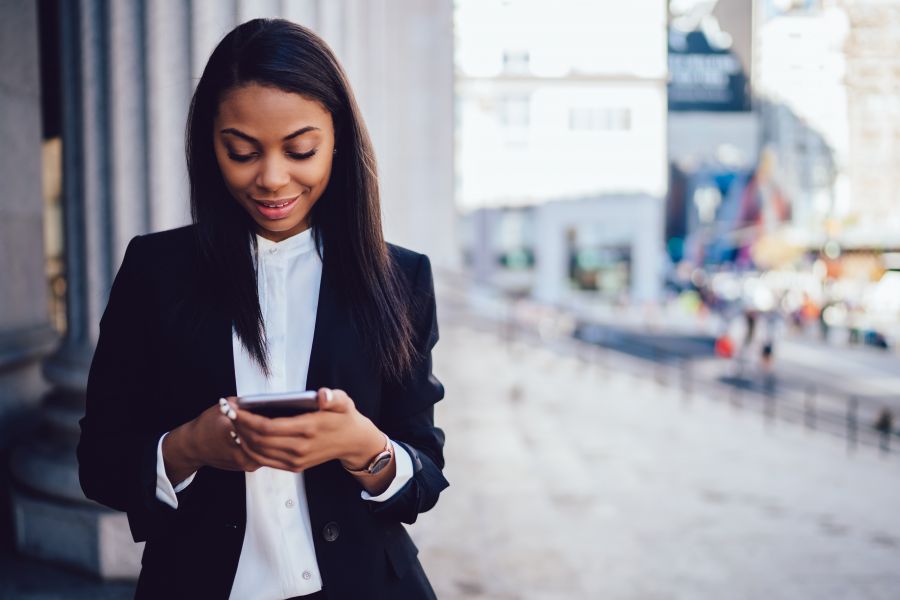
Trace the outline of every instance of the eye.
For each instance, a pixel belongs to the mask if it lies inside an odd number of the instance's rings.
[[[242,155],[229,152],[228,154],[229,158],[237,162],[247,162],[253,158],[254,158],[255,154],[246,155]]]
[[[298,160],[302,160],[307,159],[315,155],[318,149],[314,149],[310,151],[305,153],[300,153],[288,152],[287,154],[292,158]]]
[[[232,152],[228,152],[228,157],[237,162],[244,163],[249,161],[258,156],[258,153],[253,153],[246,155],[239,154]],[[286,152],[290,158],[297,160],[304,160],[310,158],[316,154],[318,149],[314,149],[305,153]]]

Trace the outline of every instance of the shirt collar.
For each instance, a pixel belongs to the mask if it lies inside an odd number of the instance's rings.
[[[301,232],[293,235],[279,242],[272,241],[256,233],[257,246],[259,254],[265,256],[288,255],[295,255],[314,249],[314,244],[311,227]]]

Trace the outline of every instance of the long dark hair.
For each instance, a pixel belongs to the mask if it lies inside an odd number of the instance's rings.
[[[213,143],[213,123],[221,99],[229,90],[252,83],[273,87],[318,101],[331,115],[335,131],[335,154],[328,186],[311,210],[310,222],[326,275],[352,309],[354,323],[367,343],[381,375],[396,381],[408,372],[415,357],[411,323],[398,274],[391,261],[382,231],[375,159],[370,139],[343,69],[325,42],[309,29],[284,19],[255,19],[237,26],[220,41],[208,61],[191,100],[186,133],[186,151],[191,193],[191,210],[205,269],[233,321],[237,335],[264,372],[269,373],[264,324],[258,298],[253,254],[256,242],[254,221],[229,193],[216,160]]]

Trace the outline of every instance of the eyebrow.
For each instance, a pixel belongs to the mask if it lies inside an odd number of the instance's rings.
[[[234,128],[226,128],[220,131],[223,134],[230,134],[244,139],[250,142],[258,144],[259,142],[257,139],[243,132]],[[286,141],[311,131],[319,131],[319,127],[310,126],[306,126],[295,131],[282,138],[282,141]]]

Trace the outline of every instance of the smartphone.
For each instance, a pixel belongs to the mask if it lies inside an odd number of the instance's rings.
[[[245,395],[237,398],[238,408],[271,418],[294,416],[318,410],[317,391],[293,391],[291,392],[280,392]]]

